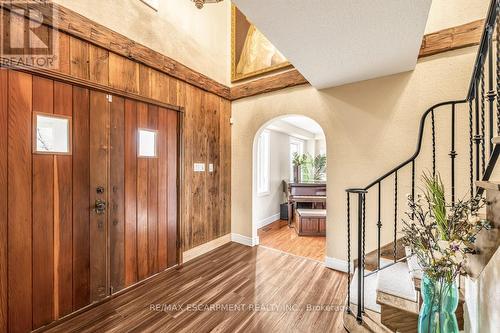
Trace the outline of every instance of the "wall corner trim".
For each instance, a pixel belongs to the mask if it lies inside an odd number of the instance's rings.
[[[232,233],[231,236],[231,241],[247,246],[253,247],[254,246],[259,245],[259,238],[258,236],[254,237],[253,238],[234,233]]]
[[[348,270],[348,263],[347,261],[338,259],[331,257],[326,256],[325,259],[325,266],[332,269],[343,272],[347,272]],[[353,272],[353,266],[351,262],[351,272]]]
[[[221,246],[231,242],[231,233],[226,235],[218,238],[186,251],[183,254],[183,264],[198,257],[211,251],[216,249]]]
[[[256,228],[259,229],[272,223],[275,222],[280,219],[280,214],[279,212],[277,213],[272,215],[268,217],[256,222]]]

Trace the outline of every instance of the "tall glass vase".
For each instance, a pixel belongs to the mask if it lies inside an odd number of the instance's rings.
[[[419,316],[419,320],[418,333],[459,333],[458,325],[455,313],[458,305],[458,291],[456,283],[448,283],[443,279],[435,280],[430,278],[426,275],[423,275],[421,290],[423,301]]]

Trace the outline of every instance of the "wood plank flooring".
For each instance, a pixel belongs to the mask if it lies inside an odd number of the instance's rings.
[[[272,248],[299,256],[308,258],[324,262],[326,253],[326,237],[298,236],[293,228],[289,228],[286,221],[282,220],[278,220],[258,230],[258,235],[260,239],[260,244]]]
[[[343,306],[346,295],[347,275],[339,272],[328,269],[316,261],[287,254],[260,246],[251,248],[234,243],[229,243],[192,261],[179,270],[172,270],[159,274],[143,285],[75,317],[48,331],[53,332],[237,332],[344,332],[342,324]],[[310,307],[323,305],[322,309]]]

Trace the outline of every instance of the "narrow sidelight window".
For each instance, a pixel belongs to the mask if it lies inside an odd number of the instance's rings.
[[[71,117],[50,114],[35,113],[34,116],[34,133],[33,137],[34,145],[34,152],[42,154],[71,154]]]
[[[139,129],[139,133],[138,140],[139,140],[138,147],[138,157],[153,158],[157,157],[157,138],[158,134],[156,130]]]
[[[257,153],[257,195],[265,195],[270,193],[270,132],[266,130],[263,131],[258,140]]]

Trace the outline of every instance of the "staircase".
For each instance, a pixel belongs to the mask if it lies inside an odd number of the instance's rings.
[[[355,266],[348,265],[349,284],[344,317],[344,326],[348,332],[417,332],[419,311],[421,305],[420,288],[422,273],[415,256],[403,247],[398,237],[405,204],[401,197],[401,191],[409,191],[415,198],[417,169],[428,170],[434,175],[438,172],[445,178],[450,202],[454,204],[464,188],[471,197],[487,195],[486,217],[495,224],[491,230],[482,231],[477,240],[480,251],[469,257],[468,273],[475,279],[479,276],[500,245],[500,183],[491,181],[500,152],[500,26],[499,22],[500,0],[491,0],[466,99],[443,102],[430,107],[421,118],[416,150],[410,158],[364,187],[347,189],[347,210],[346,214],[348,243],[348,262]],[[460,299],[456,314],[460,329],[464,327],[464,297],[463,282],[459,280]],[[448,150],[436,140],[442,139],[438,119],[444,119],[451,135],[446,143]],[[376,233],[366,231],[369,223],[376,225]],[[463,108],[468,114],[468,122],[464,123],[464,117],[460,117]],[[380,244],[391,234],[392,241],[385,245]],[[448,160],[449,168],[442,168],[444,159]],[[466,145],[462,145],[459,140],[466,138]],[[356,259],[352,258],[352,250],[356,251]],[[388,187],[394,192],[388,197]],[[465,170],[469,176],[467,180],[463,175]],[[422,147],[430,142],[431,147]],[[389,212],[393,216],[388,220]],[[438,171],[436,165],[442,166]]]

